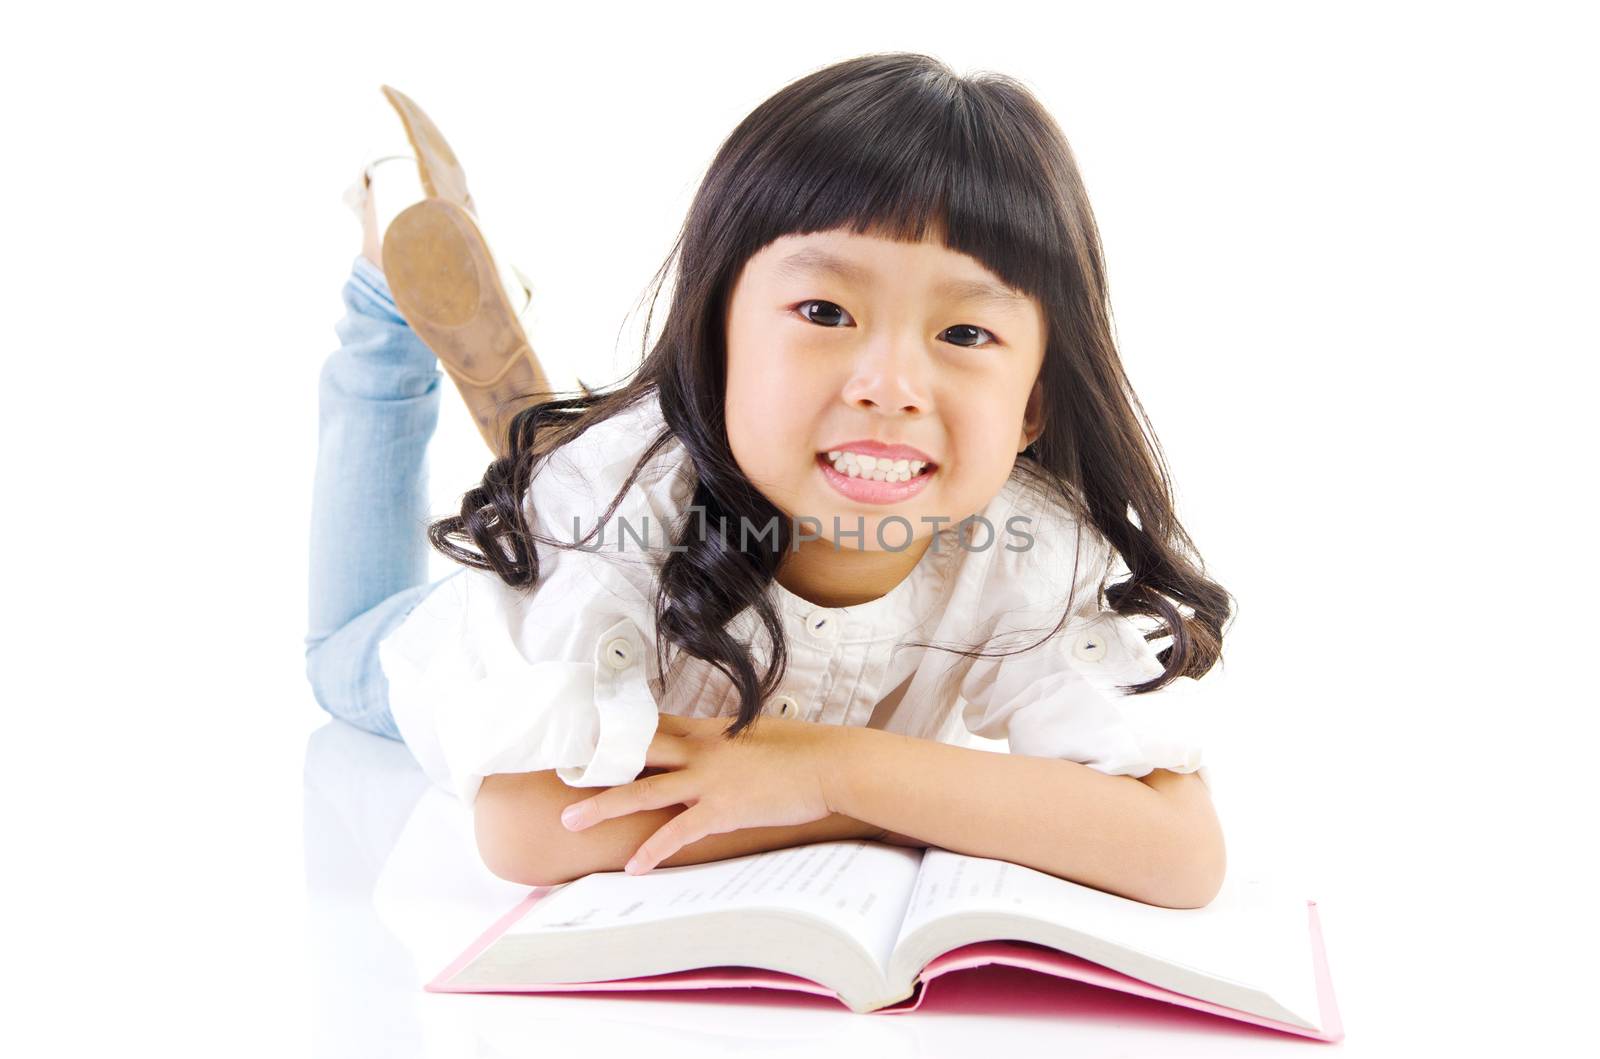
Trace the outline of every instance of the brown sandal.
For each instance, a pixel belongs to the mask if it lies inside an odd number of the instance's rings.
[[[470,215],[455,202],[430,197],[410,206],[395,217],[383,237],[382,256],[387,282],[399,313],[438,358],[442,368],[454,381],[485,440],[498,459],[508,453],[510,420],[525,407],[548,399],[553,391],[545,372],[535,356],[504,289],[485,240]]]
[[[383,235],[382,264],[398,309],[454,381],[486,442],[498,457],[507,454],[510,420],[524,407],[547,398],[553,390],[519,320],[528,303],[515,308],[508,299],[509,279],[499,270],[480,228],[461,164],[438,128],[413,100],[387,84],[381,90],[399,115],[414,153],[426,198],[398,214]],[[522,293],[532,298],[526,278],[514,265],[509,267]],[[580,379],[579,386],[586,395],[590,392]]]

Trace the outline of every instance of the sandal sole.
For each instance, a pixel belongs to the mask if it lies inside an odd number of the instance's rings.
[[[525,407],[552,397],[552,390],[498,278],[496,265],[470,214],[453,202],[432,197],[415,203],[397,215],[383,237],[382,256],[386,278],[399,313],[437,357],[441,367],[454,381],[486,442],[499,458],[507,454],[510,420]]]

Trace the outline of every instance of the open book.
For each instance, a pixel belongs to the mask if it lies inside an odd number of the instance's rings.
[[[910,1011],[921,1003],[926,982],[944,973],[990,963],[1007,964],[1153,998],[1322,1040],[1343,1038],[1323,953],[1315,903],[1285,895],[1258,881],[1230,881],[1212,903],[1201,909],[1169,909],[1127,899],[1009,862],[862,840],[810,844],[699,864],[654,869],[641,877],[609,871],[533,891],[424,988],[434,992],[537,992],[762,986],[835,996],[855,1012]]]

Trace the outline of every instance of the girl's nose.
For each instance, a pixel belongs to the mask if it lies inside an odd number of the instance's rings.
[[[864,344],[842,392],[843,399],[852,406],[890,413],[923,414],[931,407],[926,376],[926,357],[916,346],[914,340],[887,340]]]

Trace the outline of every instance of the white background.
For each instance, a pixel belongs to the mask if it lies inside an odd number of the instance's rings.
[[[1212,757],[1234,864],[1265,865],[1318,903],[1350,1050],[1381,1055],[1439,1040],[1577,1042],[1593,979],[1594,529],[1595,33],[1577,4],[1043,5],[987,3],[615,6],[391,4],[306,11],[273,5],[34,7],[8,18],[4,87],[4,320],[11,384],[4,429],[9,563],[5,1027],[35,1055],[150,1042],[173,1054],[496,1054],[622,1045],[641,1053],[724,1054],[744,1045],[949,1049],[968,1039],[811,1008],[812,1030],[787,1036],[784,1009],[741,1021],[710,1006],[686,1029],[659,1006],[505,998],[511,1005],[355,1012],[341,1043],[315,998],[329,949],[306,899],[325,877],[307,785],[331,733],[304,680],[305,569],[318,376],[360,237],[339,197],[363,162],[406,145],[378,85],[400,87],[439,123],[464,163],[486,227],[535,284],[534,345],[564,381],[612,382],[638,358],[642,297],[719,142],[747,112],[783,84],[831,61],[873,50],[923,50],[962,72],[993,69],[1024,79],[1056,117],[1074,148],[1104,237],[1122,356],[1166,453],[1183,519],[1213,575],[1241,601],[1225,650],[1233,723]],[[984,1047],[1168,1053],[1209,1040],[1201,1033],[1032,1017],[977,1022]],[[485,450],[449,386],[431,464],[436,514],[451,511],[482,470]],[[401,981],[385,1005],[460,1001],[408,992],[391,942],[354,936],[340,965]],[[1219,1039],[1226,1048],[1318,1046],[1263,1032]],[[393,834],[355,837],[380,864]],[[471,1014],[492,1009],[506,1034],[492,1040]]]

